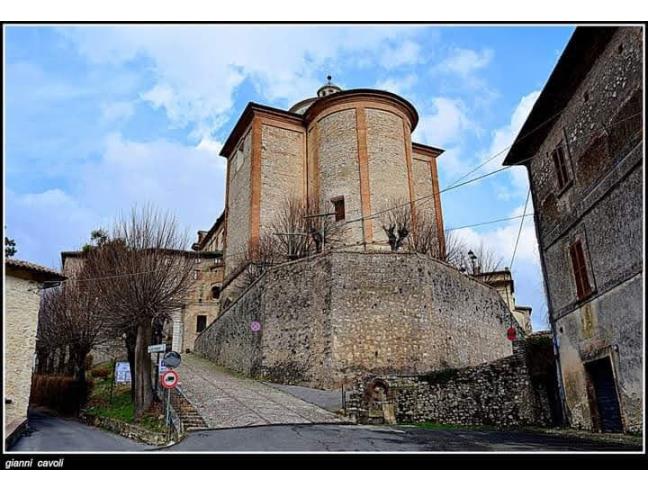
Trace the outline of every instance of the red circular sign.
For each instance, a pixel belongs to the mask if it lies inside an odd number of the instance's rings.
[[[175,388],[178,383],[179,378],[177,373],[172,370],[167,370],[161,377],[161,383],[164,388],[171,389]]]
[[[517,332],[515,328],[514,327],[510,327],[507,331],[507,336],[508,340],[513,341],[515,340],[517,336]]]

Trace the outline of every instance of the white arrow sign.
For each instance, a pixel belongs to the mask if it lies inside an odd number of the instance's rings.
[[[148,353],[158,353],[165,352],[166,350],[166,344],[160,344],[156,345],[152,345],[148,346]]]

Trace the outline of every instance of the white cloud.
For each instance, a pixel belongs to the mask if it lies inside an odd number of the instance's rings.
[[[388,47],[383,51],[379,61],[380,65],[388,70],[405,65],[409,65],[421,63],[421,49],[420,45],[410,40],[407,40],[396,46],[392,46]]]
[[[420,28],[410,27],[352,27],[325,26],[318,28],[307,26],[274,27],[260,26],[212,26],[208,27],[160,26],[67,28],[60,31],[93,63],[120,65],[143,56],[153,83],[142,92],[142,99],[157,107],[163,107],[175,127],[192,126],[192,135],[198,141],[223,125],[233,104],[234,93],[244,80],[249,79],[261,94],[272,102],[288,105],[313,94],[331,68],[346,64],[371,63],[394,67],[418,61],[419,47],[410,39]],[[342,85],[344,80],[337,80],[333,71],[334,81]]]
[[[119,101],[117,102],[105,103],[101,105],[102,115],[105,122],[112,122],[123,121],[129,119],[134,113],[134,108],[133,103],[125,101]]]
[[[534,91],[522,97],[512,113],[508,123],[492,132],[491,142],[488,148],[479,154],[482,162],[489,160],[488,164],[484,168],[485,171],[495,170],[499,168],[513,143],[539,95],[541,91]],[[526,169],[522,166],[515,166],[507,172],[510,179],[511,186],[509,190],[500,190],[500,197],[505,199],[525,193],[528,188],[528,179]]]
[[[451,51],[450,55],[440,62],[435,68],[437,72],[455,74],[462,77],[467,77],[473,73],[488,66],[494,57],[494,52],[490,49],[483,49],[479,51],[475,51],[470,49],[460,48],[456,48]]]
[[[175,214],[183,230],[187,230],[191,241],[196,230],[209,228],[223,207],[225,172],[225,160],[218,156],[219,142],[204,139],[195,147],[162,140],[147,142],[129,141],[116,134],[105,139],[102,157],[98,161],[85,163],[78,171],[74,188],[66,192],[56,188],[39,193],[18,194],[10,192],[7,200],[8,234],[17,240],[20,257],[58,267],[58,256],[51,257],[53,251],[76,249],[86,241],[91,230],[99,226],[108,227],[120,212],[129,210],[133,205],[151,204],[163,210],[169,210]]]
[[[377,89],[383,90],[395,93],[404,97],[414,86],[418,80],[417,76],[414,74],[408,74],[402,77],[391,77],[379,80],[376,84]]]
[[[477,127],[468,117],[466,113],[466,108],[461,100],[441,97],[432,98],[432,110],[431,114],[425,113],[420,116],[419,123],[413,135],[415,141],[430,145],[443,147],[455,143],[461,139],[467,131],[474,131]]]

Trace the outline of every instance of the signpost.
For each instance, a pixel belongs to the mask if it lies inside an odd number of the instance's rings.
[[[166,352],[159,362],[158,370],[160,375],[159,377],[161,386],[166,389],[166,397],[165,420],[167,426],[170,426],[170,394],[172,389],[176,388],[179,382],[179,377],[177,372],[173,370],[181,364],[181,355],[177,352],[171,351],[167,353]]]
[[[162,343],[162,344],[153,345],[149,345],[148,348],[148,353],[161,353],[165,352],[166,348],[166,344]]]

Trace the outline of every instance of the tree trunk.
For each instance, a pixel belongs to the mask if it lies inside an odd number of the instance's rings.
[[[152,337],[152,327],[150,322],[144,322],[138,327],[135,348],[135,374],[132,376],[135,383],[135,396],[134,400],[135,414],[135,419],[138,421],[149,408],[153,400],[153,393],[151,373],[151,360],[148,350]]]
[[[71,353],[70,359],[73,360],[74,367],[73,370],[74,379],[78,389],[77,394],[78,399],[76,403],[76,414],[78,415],[81,409],[88,399],[86,375],[85,362],[88,352],[77,352],[73,354]]]
[[[125,339],[125,343],[127,354],[127,358],[129,363],[131,376],[131,400],[135,402],[135,380],[134,376],[135,372],[135,356],[136,334],[132,333],[128,333]]]

